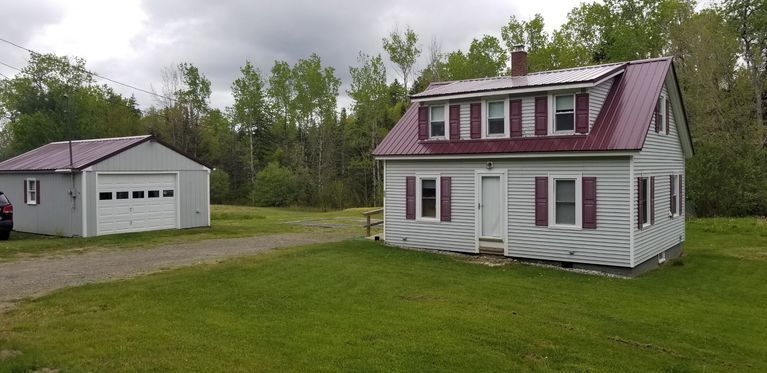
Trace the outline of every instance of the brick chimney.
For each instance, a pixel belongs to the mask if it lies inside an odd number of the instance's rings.
[[[527,75],[527,53],[525,49],[523,44],[518,44],[520,45],[515,45],[513,50],[511,53],[511,76],[514,77],[519,76],[523,76]]]

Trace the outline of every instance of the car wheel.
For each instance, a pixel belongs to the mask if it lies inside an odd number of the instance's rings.
[[[0,240],[8,240],[10,235],[10,231],[0,231]]]

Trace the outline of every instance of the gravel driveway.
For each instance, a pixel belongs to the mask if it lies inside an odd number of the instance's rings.
[[[351,237],[347,234],[315,234],[289,233],[230,239],[216,239],[169,245],[140,249],[121,249],[91,251],[81,254],[48,256],[10,262],[0,264],[0,313],[10,308],[18,301],[28,297],[35,297],[60,288],[94,282],[107,281],[113,279],[126,278],[176,267],[216,261],[220,259],[254,254],[281,247],[287,247],[307,244],[339,241]]]

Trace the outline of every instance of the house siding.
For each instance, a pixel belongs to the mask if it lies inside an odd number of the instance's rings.
[[[590,130],[593,126],[597,117],[598,116],[607,97],[614,81],[614,78],[610,78],[594,87],[590,90],[589,105],[589,128]]]
[[[209,184],[209,170],[204,166],[156,142],[146,142],[103,161],[91,167],[91,171],[86,173],[86,190],[89,191],[86,202],[87,216],[87,229],[88,235],[95,235],[97,231],[97,203],[96,182],[98,172],[159,172],[166,171],[170,173],[178,172],[178,199],[181,228],[189,228],[209,225],[209,206],[208,202]]]
[[[385,237],[388,243],[401,246],[467,252],[473,253],[476,249],[475,230],[475,170],[485,170],[485,161],[494,160],[495,170],[508,170],[507,203],[508,255],[514,257],[620,266],[630,266],[630,219],[626,207],[630,195],[629,158],[577,158],[559,159],[547,158],[525,159],[489,159],[470,161],[414,160],[386,161],[385,206],[386,215],[385,228]],[[575,174],[597,177],[597,229],[577,230],[535,226],[534,181],[536,176],[547,176],[551,174]],[[421,173],[452,177],[452,222],[428,222],[405,219],[405,177]]]
[[[74,174],[74,189],[77,197],[75,205],[69,193],[72,188],[71,174],[39,173],[16,173],[14,174],[0,174],[0,189],[9,199],[14,207],[14,230],[24,232],[52,235],[73,236],[78,236],[82,234],[81,182],[80,174]],[[28,205],[24,202],[23,183],[26,178],[34,178],[40,180],[40,203],[36,205]]]
[[[643,148],[633,159],[632,192],[632,227],[638,227],[636,205],[638,189],[636,178],[655,176],[655,224],[639,229],[633,228],[634,242],[634,263],[637,265],[684,241],[685,237],[685,212],[681,211],[679,217],[669,217],[670,201],[670,187],[669,174],[685,174],[685,164],[684,155],[676,125],[675,115],[672,104],[669,121],[670,127],[670,132],[667,136],[663,130],[660,134],[655,132],[655,123],[653,117]],[[666,87],[674,78],[668,77],[663,88],[663,93],[667,93]],[[683,188],[688,184],[685,177]]]

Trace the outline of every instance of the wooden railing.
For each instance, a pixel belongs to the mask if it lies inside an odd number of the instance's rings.
[[[384,210],[383,208],[379,208],[374,210],[366,211],[362,213],[366,218],[366,223],[364,226],[366,229],[366,237],[370,237],[371,235],[371,227],[374,226],[381,225],[384,223],[383,219],[379,221],[373,222],[371,224],[371,216],[379,214],[382,214]]]

